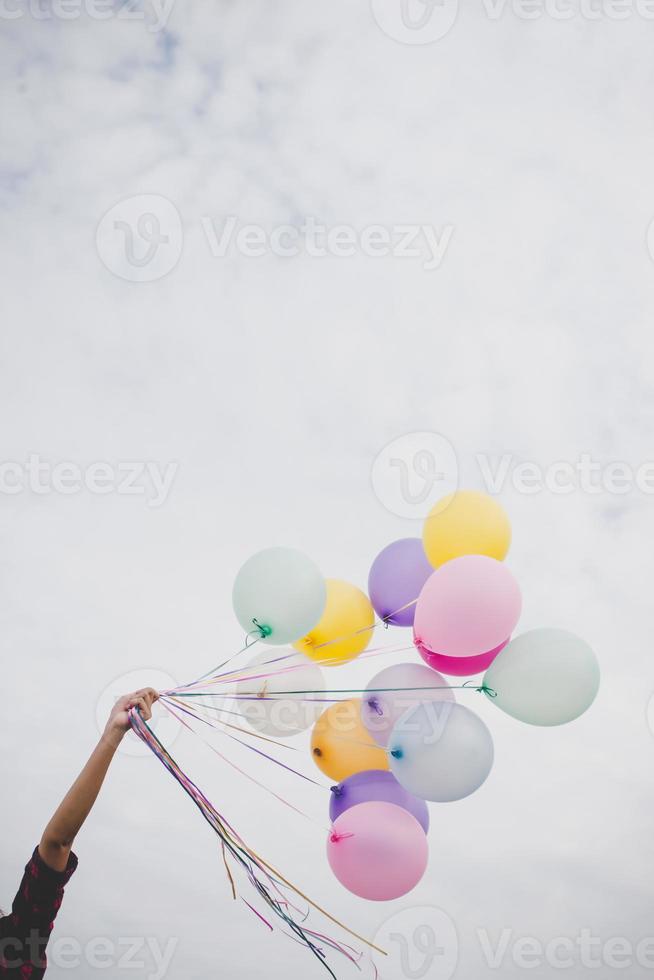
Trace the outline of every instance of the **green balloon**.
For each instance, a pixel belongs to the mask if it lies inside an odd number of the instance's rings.
[[[248,633],[259,630],[261,641],[275,645],[293,643],[306,635],[320,621],[326,602],[326,588],[325,581],[318,567],[304,554],[294,549],[275,547],[258,552],[245,562],[237,574],[233,589],[233,606],[240,624]]]
[[[483,684],[494,691],[493,703],[509,715],[528,724],[543,726],[556,726],[568,723],[583,714],[593,702],[599,689],[600,671],[595,653],[587,643],[568,631],[550,628],[543,628],[530,631],[514,639],[499,653],[485,675]]]

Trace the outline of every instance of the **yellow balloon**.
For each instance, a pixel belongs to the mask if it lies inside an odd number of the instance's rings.
[[[450,560],[465,555],[485,555],[501,561],[505,558],[511,544],[511,528],[507,515],[499,503],[485,493],[475,491],[461,490],[442,498],[433,508],[426,519],[423,531],[423,545],[429,561],[436,568]]]
[[[361,699],[352,699],[334,704],[323,713],[314,726],[311,743],[312,757],[323,773],[336,782],[340,782],[353,774],[370,769],[389,770],[387,752],[377,744],[363,724],[361,713]]]
[[[368,597],[358,587],[340,580],[326,579],[327,597],[323,614],[317,625],[305,637],[294,644],[295,648],[312,659],[327,665],[339,665],[355,658],[367,647],[371,639],[375,618],[374,610]]]

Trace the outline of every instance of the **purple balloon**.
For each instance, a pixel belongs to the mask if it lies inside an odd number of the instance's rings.
[[[425,583],[434,570],[426,557],[421,538],[405,538],[394,542],[381,551],[374,561],[370,570],[368,584],[369,597],[378,616],[383,620],[393,625],[410,627],[414,624],[415,603]]]
[[[343,813],[354,806],[366,802],[385,802],[397,805],[411,813],[418,821],[427,834],[430,826],[429,810],[426,802],[412,795],[401,786],[392,773],[382,770],[366,770],[353,775],[331,789],[330,816],[332,823]]]

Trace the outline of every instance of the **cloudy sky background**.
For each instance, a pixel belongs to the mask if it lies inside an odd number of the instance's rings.
[[[469,695],[494,732],[497,762],[486,786],[468,801],[432,809],[430,871],[413,895],[381,907],[355,900],[330,876],[323,851],[328,795],[234,756],[316,818],[310,825],[246,782],[189,735],[174,741],[181,762],[254,847],[359,931],[372,936],[396,913],[433,905],[450,917],[458,934],[456,977],[494,977],[478,931],[496,945],[504,929],[512,932],[501,976],[551,978],[562,972],[544,961],[526,972],[511,959],[514,939],[592,936],[636,943],[651,935],[653,738],[646,714],[654,685],[651,646],[652,497],[633,484],[624,492],[522,493],[510,476],[519,462],[623,462],[635,469],[654,458],[651,325],[654,271],[646,240],[653,213],[652,22],[628,4],[626,20],[610,16],[525,19],[508,6],[496,17],[480,2],[468,3],[447,35],[426,45],[399,25],[399,3],[185,0],[156,31],[155,16],[64,19],[50,7],[5,6],[0,25],[2,343],[1,459],[22,466],[31,453],[48,463],[176,466],[174,484],[159,507],[148,493],[3,493],[0,510],[3,844],[0,854],[0,905],[7,907],[42,826],[97,739],[97,706],[133,672],[187,682],[242,645],[231,607],[231,584],[241,562],[259,547],[283,543],[310,552],[327,575],[365,584],[370,561],[387,542],[420,530],[371,484],[372,461],[390,442],[415,431],[440,433],[455,449],[461,486],[484,487],[477,456],[512,461],[499,495],[515,526],[510,563],[524,590],[523,628],[552,624],[579,631],[598,651],[604,683],[592,712],[564,730],[530,730]],[[232,903],[215,841],[188,800],[153,757],[119,756],[97,808],[76,844],[81,863],[58,922],[57,937],[177,940],[168,980],[221,976],[283,980],[322,975],[303,949],[267,931],[241,903]],[[246,254],[213,255],[206,223],[220,232],[229,215],[269,230],[311,218],[329,227],[423,225],[452,234],[438,269],[424,269],[425,257]],[[147,283],[96,230],[110,208],[141,195],[163,196],[182,219],[171,241],[174,269]],[[151,958],[140,969],[51,966],[50,977],[152,977]],[[365,684],[379,659],[333,675]],[[635,955],[621,976],[649,975]],[[405,979],[396,961],[381,972],[385,980]],[[577,958],[571,975],[598,974]],[[450,977],[438,959],[429,976]]]

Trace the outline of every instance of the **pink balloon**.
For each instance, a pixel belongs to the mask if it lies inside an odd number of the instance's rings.
[[[488,669],[496,657],[507,644],[509,640],[505,641],[492,651],[475,657],[450,657],[430,651],[416,639],[415,644],[424,661],[435,670],[451,676],[468,676],[484,672]]]
[[[417,646],[431,653],[451,658],[481,658],[497,651],[510,637],[518,621],[521,610],[521,593],[516,581],[505,564],[487,556],[467,555],[452,560],[439,567],[426,582],[418,599],[414,624],[414,637]]]
[[[327,845],[327,856],[333,872],[343,886],[358,897],[373,901],[387,901],[399,898],[411,891],[423,877],[428,861],[428,843],[423,828],[413,815],[403,808],[386,802],[366,802],[350,808],[335,821]]]

